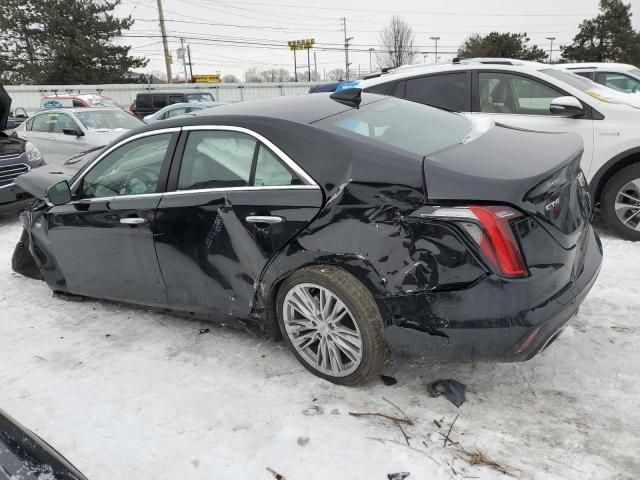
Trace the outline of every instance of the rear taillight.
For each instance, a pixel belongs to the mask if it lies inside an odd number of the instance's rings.
[[[512,278],[528,276],[528,271],[510,223],[522,216],[522,214],[506,206],[471,205],[467,207],[437,207],[423,216],[436,217],[447,217],[459,224],[468,234],[477,246],[482,256],[490,268],[500,275]]]

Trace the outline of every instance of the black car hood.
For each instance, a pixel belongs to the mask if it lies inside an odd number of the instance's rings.
[[[4,133],[0,131],[0,158],[4,156],[11,156],[18,155],[22,154],[25,150],[25,145],[26,141],[17,137],[9,136]]]
[[[15,182],[18,187],[39,199],[44,199],[47,189],[51,186],[61,181],[65,180],[69,181],[78,172],[67,167],[50,165],[35,169],[16,178]]]
[[[6,126],[10,110],[11,104],[11,98],[6,91],[0,83],[0,131],[4,131]]]

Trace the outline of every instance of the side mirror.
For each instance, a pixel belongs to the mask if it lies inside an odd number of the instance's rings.
[[[65,128],[64,127],[63,132],[65,135],[72,135],[78,137],[84,136],[84,133],[81,131],[74,128]]]
[[[152,115],[148,115],[144,117],[143,118],[142,120],[146,123],[150,123],[148,122],[152,119]]]
[[[549,109],[552,114],[570,117],[579,117],[585,113],[582,105],[578,99],[572,96],[562,96],[564,97],[559,97],[552,100]]]
[[[51,186],[46,190],[45,195],[45,199],[46,203],[50,206],[62,205],[70,202],[72,197],[69,184],[65,179]]]

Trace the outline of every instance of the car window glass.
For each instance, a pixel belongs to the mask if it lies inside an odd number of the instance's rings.
[[[640,90],[640,81],[624,74],[611,72],[598,73],[598,81],[610,88],[627,93],[632,93]]]
[[[153,107],[158,109],[163,108],[168,105],[167,104],[167,99],[166,95],[154,95],[153,98]]]
[[[86,106],[82,101],[76,100],[74,99],[72,102],[73,107],[81,107],[81,108]]]
[[[146,137],[131,141],[113,151],[106,156],[84,176],[81,191],[80,198],[98,198],[125,195],[156,193],[161,169],[171,138],[170,132]]]
[[[33,122],[34,122],[34,118],[31,118],[25,122],[25,130],[30,131],[32,130]]]
[[[151,99],[150,95],[140,95],[135,99],[135,104],[136,108],[150,108],[151,106]]]
[[[182,95],[170,95],[168,98],[168,103],[169,105],[177,103],[181,103],[185,100],[184,99]]]
[[[87,130],[107,130],[132,129],[145,124],[142,121],[120,109],[99,109],[91,110],[76,111],[75,115]]]
[[[465,111],[465,95],[467,80],[467,76],[466,72],[458,72],[449,74],[433,75],[406,80],[405,99],[433,106],[440,107],[455,111]]]
[[[572,71],[572,73],[576,73],[575,74],[589,79],[592,80],[594,79],[594,72],[592,71],[579,72],[577,71]]]
[[[183,115],[187,113],[187,109],[184,107],[180,107],[171,110],[165,113],[165,117],[163,118],[169,118],[181,115]]]
[[[487,113],[521,114],[528,115],[551,115],[549,108],[552,100],[564,94],[540,82],[521,76],[503,73],[487,72],[479,72],[479,91],[480,111]]]
[[[178,182],[178,190],[193,189],[239,187],[249,185],[251,169],[257,141],[252,137],[243,133],[227,131],[196,131],[190,133],[185,145]]]
[[[396,86],[396,87],[393,92],[393,96],[399,98],[404,98],[405,94],[406,82],[404,81],[400,81]]]
[[[207,92],[201,92],[197,93],[194,93],[186,94],[186,101],[189,102],[211,102],[215,101],[215,100],[212,94]]]
[[[277,186],[298,185],[302,183],[298,177],[294,174],[267,148],[263,145],[260,145],[257,159],[254,186]]]
[[[50,123],[48,118],[53,114],[41,114],[43,115],[38,115],[33,118],[33,122],[31,126],[31,130],[35,132],[49,132]]]
[[[378,94],[383,95],[391,95],[395,87],[396,82],[381,83],[383,84],[374,85],[365,89],[366,92]]]
[[[78,128],[76,124],[73,119],[69,116],[65,114],[50,114],[49,117],[49,121],[52,125],[52,132],[62,134],[64,129],[72,129],[77,130]]]

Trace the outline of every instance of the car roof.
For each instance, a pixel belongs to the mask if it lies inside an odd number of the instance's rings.
[[[555,67],[570,70],[595,70],[604,69],[612,71],[625,71],[632,70],[638,68],[633,65],[629,64],[617,63],[595,62],[588,63],[584,62],[585,63],[579,63],[557,64],[553,66]]]
[[[110,106],[106,106],[104,107],[82,107],[60,108],[44,109],[34,113],[36,115],[47,113],[67,113],[90,112],[97,111],[95,112],[113,111],[122,110],[116,107]]]
[[[59,95],[55,94],[45,95],[40,98],[47,99],[80,99],[103,98],[110,98],[105,96],[95,93],[86,93],[82,94],[69,94]]]
[[[144,95],[180,95],[193,94],[208,93],[213,95],[213,91],[209,90],[170,90],[166,91],[160,90],[152,90],[148,91],[142,92],[137,93],[137,96]]]

